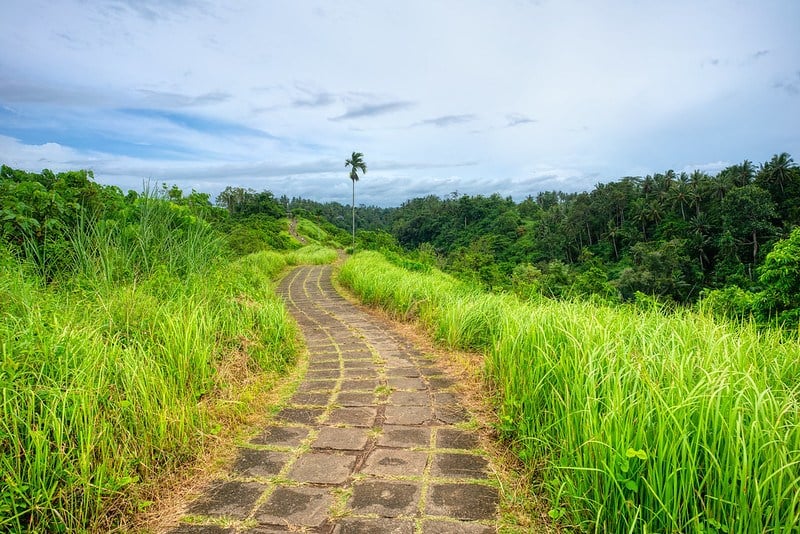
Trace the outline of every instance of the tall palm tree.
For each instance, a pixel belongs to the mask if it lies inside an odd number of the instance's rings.
[[[352,226],[353,246],[355,246],[355,182],[359,180],[358,172],[360,169],[363,175],[367,172],[367,168],[366,164],[363,160],[363,153],[357,152],[353,152],[350,158],[346,159],[345,166],[346,168],[350,167],[350,172],[349,176],[353,184],[352,203]]]

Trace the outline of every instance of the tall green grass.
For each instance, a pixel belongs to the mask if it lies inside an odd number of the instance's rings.
[[[607,307],[578,302],[523,303],[512,297],[480,293],[439,273],[412,273],[392,265],[375,253],[361,253],[345,262],[340,279],[366,302],[383,307],[401,318],[417,317],[437,338],[451,346],[478,349],[486,354],[485,373],[496,396],[500,432],[515,444],[522,459],[539,469],[551,496],[553,519],[588,531],[607,532],[787,532],[800,530],[800,344],[778,331],[760,331],[746,324],[723,323],[698,313],[645,311],[631,307]]]
[[[168,204],[155,201],[124,227],[85,227],[69,245],[71,269],[45,285],[36,265],[15,259],[0,246],[0,518],[0,531],[68,532],[112,528],[114,517],[136,510],[136,485],[191,459],[220,425],[218,399],[237,400],[228,376],[220,372],[231,359],[243,362],[251,373],[280,372],[295,358],[294,329],[280,300],[274,295],[270,280],[288,264],[336,256],[317,248],[297,252],[290,258],[270,251],[251,255],[232,263],[224,261],[218,239],[201,223],[175,220],[185,215],[173,212]]]
[[[320,265],[334,262],[338,256],[337,252],[333,249],[315,244],[310,244],[285,254],[286,262],[290,265],[308,264],[315,265]]]

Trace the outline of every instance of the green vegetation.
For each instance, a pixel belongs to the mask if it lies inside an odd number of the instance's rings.
[[[338,256],[336,251],[330,248],[319,245],[307,245],[295,251],[285,254],[285,260],[288,265],[298,265],[302,264],[319,265],[331,263],[335,261]]]
[[[294,329],[270,282],[288,264],[329,262],[337,253],[314,244],[290,252],[262,251],[242,257],[226,231],[232,227],[247,228],[242,219],[210,204],[207,195],[192,192],[187,198],[177,188],[122,194],[117,188],[98,185],[87,172],[29,174],[3,166],[0,177],[0,473],[0,530],[50,532],[110,529],[122,518],[149,504],[139,498],[147,484],[190,461],[221,428],[242,421],[256,393],[251,388],[265,387],[267,377],[284,372],[295,359]],[[260,198],[256,208],[241,217],[260,218],[253,234],[267,239],[274,215],[261,210],[270,198]]]
[[[642,177],[629,177],[596,185],[592,191],[579,193],[542,192],[518,202],[497,195],[473,196],[454,194],[442,199],[435,196],[411,199],[397,208],[359,207],[358,228],[372,232],[383,231],[392,235],[399,246],[412,255],[426,247],[425,255],[433,257],[437,266],[462,279],[476,282],[488,289],[512,291],[527,298],[560,298],[589,297],[607,302],[635,301],[640,293],[669,304],[691,304],[719,289],[710,301],[720,313],[735,309],[764,323],[793,321],[791,313],[771,297],[781,293],[773,277],[761,275],[761,269],[775,244],[790,237],[792,230],[800,225],[800,169],[788,154],[780,153],[756,168],[749,160],[729,167],[714,176],[698,171],[687,173],[666,172]],[[319,204],[293,199],[289,202],[344,228],[349,226],[338,203]],[[392,245],[376,245],[366,234],[357,233],[358,246],[392,250]],[[747,301],[759,303],[740,310]]]
[[[297,234],[308,242],[316,243],[335,248],[342,248],[342,243],[349,241],[349,237],[348,233],[332,225],[326,221],[316,218],[316,222],[306,218],[300,218],[309,215],[298,209],[296,229]]]
[[[339,277],[363,300],[406,320],[419,320],[440,343],[485,353],[485,376],[497,407],[498,431],[540,476],[550,496],[552,520],[584,530],[619,532],[778,532],[800,530],[800,346],[797,327],[800,311],[800,170],[785,152],[756,168],[748,160],[715,175],[667,173],[598,185],[589,193],[544,192],[518,203],[495,195],[414,198],[399,208],[359,208],[356,247],[381,251],[359,253],[345,262]],[[0,181],[0,530],[67,531],[113,527],[117,519],[147,505],[140,497],[147,483],[189,461],[215,433],[247,412],[249,395],[240,382],[279,374],[294,360],[294,332],[270,282],[286,265],[332,262],[350,237],[349,207],[228,187],[213,206],[207,194],[164,187],[137,193],[97,184],[87,171],[29,173],[1,166]],[[355,152],[349,166],[365,171]]]
[[[785,532],[800,529],[800,422],[797,408],[800,401],[800,344],[777,329],[763,332],[746,323],[729,323],[686,310],[664,315],[657,307],[613,306],[547,299],[526,303],[511,295],[488,294],[439,272],[412,272],[392,264],[375,252],[363,252],[347,260],[339,279],[367,303],[380,306],[400,318],[419,320],[435,337],[449,346],[478,350],[486,353],[486,377],[495,394],[500,433],[513,443],[522,459],[540,472],[552,501],[551,518],[587,530],[607,532]]]

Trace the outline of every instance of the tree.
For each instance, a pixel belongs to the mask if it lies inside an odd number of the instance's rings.
[[[788,238],[777,242],[771,252],[767,254],[765,262],[759,269],[759,279],[765,288],[763,292],[761,301],[766,313],[771,314],[776,311],[779,320],[796,322],[800,317],[800,264],[798,260],[800,256],[800,228],[795,228]]]
[[[355,246],[355,182],[359,180],[358,172],[360,169],[363,175],[367,172],[367,167],[363,159],[363,153],[357,152],[353,152],[350,158],[346,159],[345,166],[346,168],[350,168],[350,172],[349,176],[353,184],[352,203],[352,226],[353,246]]]
[[[774,184],[778,185],[782,195],[784,192],[784,186],[790,173],[792,168],[796,166],[791,156],[788,153],[784,152],[779,155],[774,155],[770,161],[761,165],[760,174],[763,175],[763,181],[768,185],[768,189]]]
[[[752,245],[752,265],[756,264],[760,244],[775,236],[778,231],[771,222],[776,216],[775,205],[772,200],[769,193],[756,185],[753,184],[733,189],[725,196],[721,204],[723,223],[723,230],[729,231],[739,245]]]

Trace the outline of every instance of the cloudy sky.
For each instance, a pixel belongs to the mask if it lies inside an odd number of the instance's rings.
[[[519,200],[543,190],[579,191],[628,175],[700,168],[713,172],[748,158],[758,164],[785,150],[800,161],[800,2],[795,0],[539,0],[457,1],[99,0],[3,0],[0,40],[0,162],[26,170],[92,168],[98,181],[140,190],[144,179],[216,194],[228,184],[324,201],[350,202],[351,184],[343,163],[352,151],[363,151],[369,170],[357,185],[357,203],[393,206],[415,196],[501,193]]]

